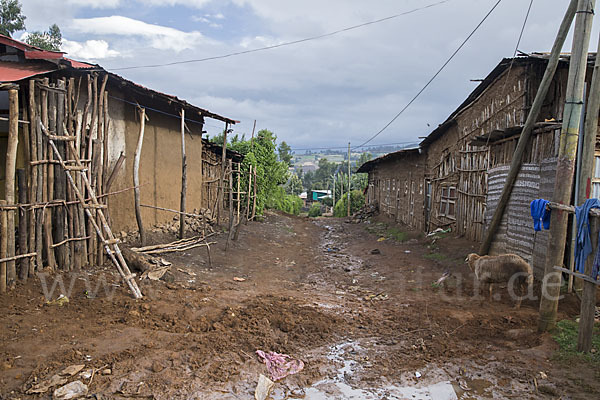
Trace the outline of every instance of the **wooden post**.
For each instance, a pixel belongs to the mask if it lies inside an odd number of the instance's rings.
[[[248,180],[247,201],[245,217],[245,223],[246,225],[250,216],[250,203],[251,199],[252,179],[252,173],[253,165],[251,164],[250,163],[248,176]]]
[[[256,215],[257,192],[257,177],[256,168],[254,168],[253,175],[254,173],[253,192],[253,206],[251,219],[254,220]]]
[[[504,186],[495,210],[482,243],[479,250],[479,254],[484,255],[488,253],[497,230],[500,225],[506,206],[508,203],[513,186],[521,167],[522,157],[525,151],[534,126],[553,79],[557,67],[559,62],[560,53],[567,36],[576,12],[578,0],[571,0],[562,22],[558,33],[554,43],[546,69],[535,98],[528,114],[527,119],[520,136],[512,159],[508,175],[505,181]]]
[[[7,214],[8,210],[0,208],[0,260],[8,257],[7,251],[8,247],[8,231]],[[7,262],[0,262],[0,293],[5,293],[7,288]],[[8,201],[4,200],[0,200],[0,205],[6,205]]]
[[[579,135],[587,61],[587,57],[595,0],[579,0],[573,43],[572,54],[570,62],[562,127],[561,131],[556,175],[552,202],[569,205],[571,199],[578,137]],[[545,267],[539,318],[538,331],[543,332],[553,329],[556,323],[556,319],[560,294],[561,274],[554,270],[554,266],[562,266],[564,255],[567,232],[568,213],[560,210],[552,212],[548,241],[550,245],[547,253]]]
[[[139,167],[143,141],[146,117],[145,109],[141,107],[139,111],[140,115],[140,131],[134,156],[133,175],[134,197],[136,218],[139,230],[141,246],[145,246],[146,240],[140,208],[140,199],[139,176]]]
[[[581,352],[590,352],[592,345],[593,331],[596,306],[596,284],[583,279],[583,293],[581,301],[581,308],[578,337],[577,350]],[[590,214],[589,219],[591,244],[593,249],[597,249],[598,244],[599,218]],[[591,276],[595,257],[591,255],[587,259],[585,265],[585,275]],[[591,278],[596,279],[596,277]]]
[[[187,181],[187,162],[186,158],[185,137],[185,110],[186,109],[182,108],[181,113],[181,135],[182,157],[182,172],[181,191],[180,208],[181,214],[179,215],[180,219],[179,236],[180,239],[183,239],[185,235],[185,221],[186,203]]]
[[[29,80],[28,95],[30,147],[30,153],[31,161],[38,161],[37,119],[37,109],[35,99],[35,80]],[[41,246],[38,253],[38,247],[36,243],[37,233],[36,215],[37,211],[32,208],[27,215],[28,219],[28,223],[29,239],[28,248],[36,252],[36,262],[29,260],[29,268],[28,275],[33,275],[36,263],[41,269]],[[38,175],[39,165],[31,165],[29,174],[30,178],[29,193],[29,200],[34,204],[40,201],[37,195],[38,179]]]
[[[56,95],[51,92],[50,97],[56,101],[49,103],[53,106],[50,111],[51,116],[55,114],[55,119],[50,119],[51,130],[60,136],[67,135],[64,131],[65,103],[65,96],[62,90],[65,90],[65,82],[61,78],[57,85],[61,91]],[[53,232],[53,237],[54,243],[59,243],[68,238],[65,222],[66,211],[64,207],[57,207],[54,209]],[[54,164],[54,191],[56,199],[67,200],[66,184],[66,177],[59,164]],[[55,254],[59,268],[66,270],[70,270],[70,263],[68,250],[68,246],[64,245],[55,248]],[[66,157],[66,147],[64,142],[57,142],[57,148],[64,160]]]
[[[15,204],[15,181],[16,165],[18,142],[19,106],[18,97],[18,90],[14,89],[9,89],[9,115],[8,140],[6,154],[5,177],[5,198],[8,204]],[[13,257],[15,254],[15,214],[14,210],[8,210],[7,219],[7,257]],[[9,261],[6,265],[6,282],[9,286],[16,278],[16,266],[15,261]]]
[[[348,193],[347,197],[348,201],[347,210],[347,216],[350,217],[350,213],[351,209],[350,205],[351,199],[351,163],[350,158],[351,156],[350,143],[349,141],[348,148]]]
[[[229,217],[228,226],[229,224],[228,235],[226,245],[226,249],[228,248],[228,244],[232,237],[232,232],[234,228],[234,220],[233,197],[233,164],[231,158],[228,161],[228,171],[229,179],[228,177],[229,188],[228,201],[229,205],[228,210],[229,208]]]
[[[201,125],[200,128],[200,145],[199,168],[200,183],[199,190],[199,208],[201,209],[203,204],[204,192],[204,184],[203,153],[204,150],[203,145],[202,133],[203,131],[203,125]],[[207,207],[208,209],[208,204]]]
[[[21,207],[19,210],[19,254],[25,254],[29,253],[28,238],[29,240],[28,221],[28,214],[25,208]],[[19,204],[28,204],[28,199],[26,173],[26,169],[17,169],[18,199]],[[29,273],[29,267],[30,259],[27,257],[19,260],[19,279],[23,280],[27,280]]]
[[[240,195],[241,191],[241,164],[237,162],[237,193],[236,197],[237,203],[237,213],[236,224],[239,224],[240,220],[241,199]]]
[[[220,223],[220,214],[223,204],[224,186],[224,182],[226,167],[225,163],[226,159],[227,136],[230,124],[226,123],[224,132],[222,152],[221,169],[221,175],[219,183],[219,187],[217,189],[217,204],[216,208],[217,216],[217,225],[221,224]]]
[[[586,107],[586,113],[583,133],[583,137],[579,140],[583,142],[580,148],[581,150],[580,161],[578,197],[579,203],[583,203],[585,199],[591,198],[592,186],[591,180],[594,175],[595,157],[595,146],[598,129],[598,116],[600,108],[600,57],[597,56],[595,62],[589,94]],[[573,276],[569,275],[569,292],[571,291],[573,282]],[[600,39],[598,45],[598,52],[600,52]],[[574,267],[574,262],[571,262],[571,267]],[[575,237],[572,242],[575,243]]]

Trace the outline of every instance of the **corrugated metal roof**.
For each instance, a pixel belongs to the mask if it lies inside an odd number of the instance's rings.
[[[54,71],[58,69],[58,66],[47,63],[20,63],[0,61],[0,82],[14,82],[34,76]]]
[[[62,59],[64,54],[63,52],[50,51],[33,46],[27,44],[16,40],[7,36],[0,34],[0,44],[2,44],[16,48],[24,52],[25,59],[34,59],[55,60]]]
[[[415,147],[413,148],[409,148],[398,151],[391,153],[385,155],[369,161],[364,163],[357,171],[357,173],[367,173],[374,169],[378,164],[389,161],[399,158],[404,155],[411,154],[418,154],[422,151],[420,147]]]

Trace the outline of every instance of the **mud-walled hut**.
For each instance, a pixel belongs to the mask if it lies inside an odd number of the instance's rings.
[[[222,123],[224,131],[237,122],[190,104],[176,97],[149,89],[107,71],[99,66],[67,59],[62,52],[44,51],[0,34],[0,223],[2,230],[0,247],[1,289],[19,277],[23,278],[46,266],[67,270],[103,261],[103,247],[117,242],[111,238],[100,244],[94,221],[103,230],[104,224],[97,211],[102,211],[112,232],[137,230],[134,194],[139,191],[140,217],[149,228],[172,220],[183,203],[187,210],[213,210],[224,207],[228,198],[218,191],[223,185],[225,166],[241,161],[241,155],[210,143],[202,137],[205,120],[209,118]],[[185,158],[185,191],[182,182]]]
[[[502,60],[455,111],[420,143],[418,156],[415,150],[397,152],[374,160],[363,166],[362,172],[369,172],[369,184],[367,202],[378,202],[383,212],[412,227],[430,232],[438,228],[451,229],[455,234],[476,242],[482,241],[503,187],[517,142],[547,65],[548,54],[537,53]],[[559,137],[565,98],[569,61],[569,55],[563,55],[523,158],[523,164],[514,187],[500,227],[494,238],[491,253],[509,252],[519,254],[532,263],[537,277],[543,274],[548,232],[534,232],[530,212],[530,202],[537,198],[551,199],[554,186]],[[410,199],[403,196],[412,192],[406,176],[421,177],[421,182],[415,184],[415,198],[420,203],[413,208]],[[594,191],[600,193],[600,180],[594,180]],[[592,67],[596,57],[591,53],[587,64]],[[592,68],[588,68],[587,84],[589,89]],[[599,152],[596,164],[600,163]]]

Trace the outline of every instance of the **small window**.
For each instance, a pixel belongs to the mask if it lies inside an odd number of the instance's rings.
[[[456,192],[456,188],[452,186],[448,187],[442,187],[441,191],[440,208],[440,215],[445,216],[449,218],[455,218],[455,212]]]

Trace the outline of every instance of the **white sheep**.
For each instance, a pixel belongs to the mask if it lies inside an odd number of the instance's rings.
[[[521,289],[521,295],[517,300],[515,308],[519,308],[521,303],[522,295],[526,292],[523,290],[531,290],[533,283],[533,271],[531,266],[521,257],[515,254],[505,254],[494,256],[480,256],[474,253],[468,255],[466,260],[470,268],[481,283],[489,284],[489,295],[491,301],[493,286],[494,283],[516,283]]]

